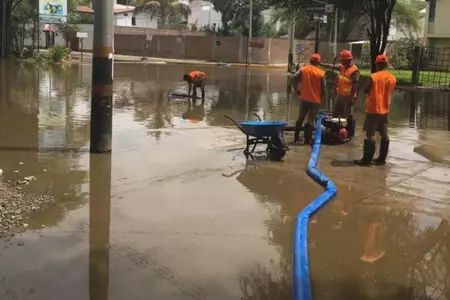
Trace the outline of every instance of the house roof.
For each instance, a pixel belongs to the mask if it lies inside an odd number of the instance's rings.
[[[114,5],[114,14],[119,14],[123,13],[132,12],[135,10],[135,7],[131,6],[119,5]],[[87,6],[78,6],[73,10],[76,12],[82,14],[92,14],[95,12],[94,11],[91,7]]]

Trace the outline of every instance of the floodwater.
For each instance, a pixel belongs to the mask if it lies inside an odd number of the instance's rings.
[[[208,74],[207,100],[204,106],[191,107],[184,101],[167,100],[169,92],[187,89],[179,78],[194,67],[170,65],[116,64],[114,71],[114,110],[113,153],[109,155],[91,155],[87,152],[89,140],[90,65],[75,66],[66,70],[47,70],[21,67],[1,63],[0,164],[4,179],[14,181],[33,174],[38,179],[24,187],[32,193],[46,192],[56,195],[58,202],[31,217],[27,231],[0,245],[0,299],[89,299],[93,300],[140,299],[220,299],[265,300],[292,299],[291,267],[293,226],[296,214],[323,191],[305,175],[305,170],[309,157],[309,147],[293,146],[282,163],[268,163],[262,160],[245,160],[242,151],[244,137],[223,115],[227,114],[238,120],[249,119],[254,112],[266,119],[294,121],[298,110],[296,100],[286,95],[286,76],[282,71],[251,70],[213,67],[203,68]],[[338,196],[315,216],[310,226],[310,252],[313,299],[450,299],[450,242],[448,221],[450,216],[450,95],[442,93],[398,91],[394,97],[390,119],[392,148],[387,167],[354,168],[344,162],[361,155],[362,130],[353,144],[322,148],[319,168],[338,185]],[[358,125],[362,123],[362,99],[357,106]]]

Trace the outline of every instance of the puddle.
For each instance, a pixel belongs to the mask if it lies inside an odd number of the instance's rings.
[[[292,234],[295,217],[300,210],[321,193],[322,189],[305,175],[310,147],[292,146],[282,163],[271,163],[264,160],[246,161],[241,152],[245,138],[223,115],[229,115],[238,120],[254,119],[254,112],[264,119],[295,121],[298,108],[296,99],[286,95],[286,78],[284,72],[273,70],[251,70],[249,75],[241,68],[201,67],[208,74],[207,99],[204,106],[191,106],[185,101],[168,101],[169,92],[182,92],[185,88],[181,75],[195,68],[181,65],[115,64],[113,151],[112,155],[92,155],[88,154],[91,69],[89,65],[75,66],[66,71],[27,69],[1,62],[0,167],[4,181],[27,182],[22,186],[31,193],[51,193],[58,200],[43,211],[35,213],[27,223],[27,231],[0,245],[0,299],[59,299],[62,292],[66,299],[148,299],[148,294],[157,299],[292,299]],[[362,134],[360,128],[354,144],[340,147],[323,147],[318,167],[339,186],[337,198],[314,217],[310,231],[311,271],[314,299],[449,299],[448,277],[450,262],[448,237],[449,199],[447,162],[450,155],[448,94],[396,92],[390,117],[392,144],[387,167],[355,168],[332,162],[351,160],[361,155]],[[356,109],[357,125],[363,124],[363,105],[361,100]]]

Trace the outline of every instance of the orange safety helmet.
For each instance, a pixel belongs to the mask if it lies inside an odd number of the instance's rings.
[[[353,59],[353,55],[351,51],[347,50],[342,50],[340,53],[339,58],[342,60],[351,60]]]
[[[375,63],[383,63],[387,64],[388,62],[388,57],[385,55],[377,55],[375,61]]]
[[[315,53],[310,56],[310,61],[315,61],[320,63],[321,61],[321,57],[319,53]]]

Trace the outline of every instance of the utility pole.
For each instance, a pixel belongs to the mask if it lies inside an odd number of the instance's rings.
[[[253,24],[252,20],[253,16],[253,0],[248,0],[250,1],[249,10],[249,26],[248,41],[247,46],[248,46],[247,50],[248,56],[247,64],[250,65],[251,63],[251,48],[252,32]]]
[[[294,47],[295,27],[295,18],[293,18],[290,22],[288,29],[289,39],[289,43],[288,62],[288,72],[289,72],[294,69]]]
[[[93,56],[92,79],[91,104],[90,153],[103,153],[111,151],[112,129],[112,105],[113,83],[113,0],[96,0],[94,8],[94,33]]]
[[[320,15],[316,22],[316,26],[315,39],[315,53],[319,53],[319,49],[320,35]]]
[[[337,58],[337,44],[338,26],[338,10],[339,9],[335,8],[334,15],[334,28],[333,45],[333,60],[336,56]]]
[[[2,37],[1,41],[2,45],[1,48],[2,54],[2,58],[6,58],[7,47],[6,42],[7,44],[6,31],[6,18],[7,14],[6,9],[7,11],[8,2],[4,0],[3,2],[2,0]]]

